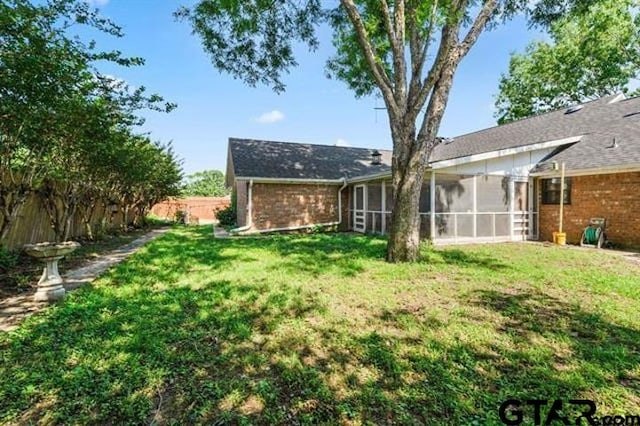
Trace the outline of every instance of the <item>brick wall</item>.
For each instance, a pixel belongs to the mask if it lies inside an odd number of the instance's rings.
[[[247,210],[248,182],[246,181],[236,181],[236,197],[237,203],[236,208],[237,222],[237,226],[241,227],[245,226],[247,217]]]
[[[579,243],[583,231],[591,217],[603,217],[607,219],[607,233],[608,239],[617,245],[629,247],[640,247],[640,172],[581,176],[572,176],[571,205],[564,205],[563,224],[563,229],[567,234],[567,240],[571,243]],[[559,206],[542,204],[540,192],[538,198],[540,209],[540,239],[544,241],[552,241],[552,232],[557,231],[559,214]]]
[[[211,222],[216,220],[215,213],[226,208],[230,205],[230,197],[187,197],[183,198],[170,199],[153,206],[151,213],[162,218],[174,219],[177,211],[181,210],[189,212],[192,217],[196,217],[201,221]]]
[[[341,203],[342,201],[342,221],[339,231],[347,231],[353,229],[351,224],[352,218],[349,211],[350,196],[352,188],[352,186],[348,186],[343,189],[341,194],[342,198]]]
[[[310,225],[321,223],[333,222],[338,220],[338,206],[337,195],[339,187],[335,185],[289,184],[275,184],[253,183],[253,229],[258,230]]]

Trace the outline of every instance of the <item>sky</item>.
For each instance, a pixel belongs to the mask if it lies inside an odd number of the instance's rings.
[[[382,100],[373,97],[357,99],[343,82],[326,79],[324,65],[333,52],[329,31],[325,28],[320,34],[320,47],[314,54],[301,49],[297,58],[300,65],[284,78],[286,93],[278,94],[263,86],[252,88],[226,74],[222,74],[213,67],[198,38],[192,34],[188,23],[176,21],[172,14],[181,6],[191,4],[194,0],[88,0],[122,28],[125,34],[122,39],[99,34],[90,34],[102,49],[118,49],[126,55],[143,57],[146,61],[144,67],[124,68],[108,64],[98,65],[102,72],[124,80],[134,87],[143,86],[177,104],[177,109],[168,114],[145,112],[146,122],[142,128],[154,139],[172,143],[187,173],[210,169],[225,170],[228,138],[233,137],[390,149],[392,145],[386,111],[373,109],[384,106]],[[525,20],[520,17],[482,35],[458,69],[440,130],[440,136],[453,137],[495,125],[494,102],[500,75],[507,70],[510,53],[523,50],[529,41],[543,36],[528,29]]]

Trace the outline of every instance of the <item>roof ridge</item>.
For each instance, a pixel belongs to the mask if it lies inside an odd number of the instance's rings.
[[[325,147],[338,148],[353,149],[371,151],[376,149],[380,151],[392,152],[392,150],[381,148],[375,148],[371,147],[365,148],[361,147],[347,146],[334,145],[318,143],[303,142],[281,141],[260,139],[248,138],[228,137],[229,142],[233,141],[258,142],[263,143],[261,142],[284,144],[299,145],[320,146]]]

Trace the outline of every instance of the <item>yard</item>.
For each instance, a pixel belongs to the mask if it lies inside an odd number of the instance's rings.
[[[0,335],[0,423],[288,423],[499,424],[498,408],[505,399],[591,399],[598,404],[598,414],[640,414],[640,265],[607,253],[525,244],[477,245],[424,250],[425,260],[413,265],[390,265],[383,262],[384,239],[349,235],[318,235],[212,240],[210,228],[178,228],[153,242],[92,285],[71,293],[65,302],[27,320],[18,330]]]

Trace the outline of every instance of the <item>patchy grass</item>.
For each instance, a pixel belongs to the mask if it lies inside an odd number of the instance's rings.
[[[127,244],[147,233],[153,228],[168,226],[168,222],[152,221],[147,228],[135,229],[125,233],[108,234],[95,241],[83,239],[76,239],[81,243],[81,247],[62,259],[59,263],[61,273],[82,265],[87,261]],[[19,249],[9,253],[14,259],[10,266],[4,268],[0,261],[0,299],[35,290],[43,268],[42,262],[27,255]]]
[[[153,242],[92,285],[72,293],[65,302],[27,320],[18,330],[0,336],[0,423],[222,423],[469,424],[499,424],[498,407],[506,399],[593,399],[601,414],[640,414],[640,266],[604,253],[527,244],[478,245],[425,251],[425,261],[408,265],[388,265],[383,260],[385,240],[354,235],[314,235],[212,240],[209,227],[176,229]]]

